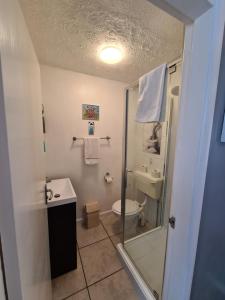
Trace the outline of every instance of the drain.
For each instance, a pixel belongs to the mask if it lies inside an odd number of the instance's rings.
[[[54,196],[55,198],[59,198],[60,196],[60,194],[55,194]]]

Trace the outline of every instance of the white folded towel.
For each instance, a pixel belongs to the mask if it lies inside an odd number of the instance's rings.
[[[152,122],[156,122],[160,121],[160,117],[163,97],[165,76],[166,64],[163,64],[158,67],[150,72],[146,74],[139,79],[139,97],[137,110],[136,115],[136,121],[143,123]]]
[[[88,138],[84,138],[84,154],[85,164],[89,165],[93,165],[98,164],[100,156],[99,155],[99,138],[95,137],[86,137]]]

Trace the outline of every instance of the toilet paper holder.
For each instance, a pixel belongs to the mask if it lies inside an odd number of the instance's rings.
[[[104,177],[105,182],[108,184],[112,183],[113,179],[113,177],[109,174],[111,173],[107,172],[106,173]]]

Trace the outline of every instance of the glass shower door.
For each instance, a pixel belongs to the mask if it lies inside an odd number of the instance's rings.
[[[165,95],[162,112],[161,121],[152,123],[139,123],[135,121],[138,97],[138,85],[127,89],[126,122],[126,147],[124,163],[124,176],[125,180],[124,185],[122,206],[124,233],[124,248],[138,271],[157,299],[161,299],[164,271],[169,211],[170,188],[166,186],[171,184],[171,179],[172,175],[171,166],[168,168],[168,164],[173,164],[174,149],[176,130],[174,126],[177,122],[179,100],[178,96]],[[169,86],[176,84],[180,79],[180,66],[177,66],[177,72],[172,76],[168,75],[167,82]],[[167,178],[168,169],[171,175]]]

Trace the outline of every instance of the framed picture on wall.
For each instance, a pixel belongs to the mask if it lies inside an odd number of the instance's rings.
[[[82,119],[85,120],[94,120],[98,121],[99,119],[99,107],[98,105],[82,104]]]
[[[162,130],[162,124],[159,122],[154,122],[152,123],[146,124],[144,131],[144,145],[143,143],[144,148],[144,152],[147,152],[152,154],[159,155],[161,154],[161,148]]]

